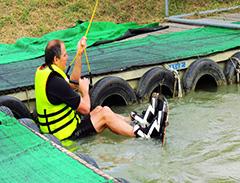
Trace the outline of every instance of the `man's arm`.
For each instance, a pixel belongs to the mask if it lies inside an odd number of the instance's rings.
[[[70,80],[74,81],[78,81],[81,76],[82,66],[82,55],[84,51],[84,50],[86,47],[86,37],[82,37],[82,38],[78,43],[78,48],[76,58],[73,69],[72,73],[70,77]],[[74,84],[70,84],[71,88],[76,89],[76,85]]]
[[[89,87],[89,80],[86,78],[81,79],[80,77],[79,82],[79,91],[81,95],[81,98],[80,103],[77,109],[77,111],[81,113],[82,114],[89,114],[90,112],[91,103],[90,105]]]

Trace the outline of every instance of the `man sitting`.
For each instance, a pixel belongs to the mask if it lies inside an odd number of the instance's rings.
[[[151,124],[145,127],[138,124],[130,125],[131,119],[115,113],[108,107],[98,106],[90,112],[89,80],[85,78],[81,79],[82,63],[82,56],[83,52],[86,47],[86,38],[84,37],[79,41],[76,59],[71,76],[68,78],[64,71],[65,70],[68,57],[64,43],[59,40],[53,40],[48,43],[45,50],[45,63],[37,69],[35,76],[35,85],[36,107],[40,129],[44,133],[48,133],[52,134],[60,140],[67,139],[75,139],[102,132],[105,128],[109,128],[113,132],[117,134],[132,137],[149,137],[149,131],[152,130]],[[79,81],[78,87],[75,85],[70,83],[69,80]],[[141,135],[143,132],[146,136]],[[76,88],[79,92],[75,92]]]

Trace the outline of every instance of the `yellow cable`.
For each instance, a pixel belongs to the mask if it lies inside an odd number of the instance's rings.
[[[87,37],[89,31],[92,24],[92,22],[96,12],[99,0],[96,0],[95,6],[93,12],[89,23],[86,31],[84,36]],[[85,56],[87,65],[88,67],[88,71],[91,72],[89,60],[87,54],[86,49],[85,47],[84,52]],[[69,66],[71,66],[74,62],[76,59],[76,58],[79,54],[79,50],[80,51],[79,49],[75,56],[71,62]]]
[[[84,51],[85,56],[88,69],[89,72],[91,72],[90,64],[88,58],[87,52],[85,48]]]
[[[98,1],[100,0],[96,0],[95,6],[90,20],[88,27],[85,33],[85,37],[87,37],[89,31],[94,17],[95,15],[98,4]]]

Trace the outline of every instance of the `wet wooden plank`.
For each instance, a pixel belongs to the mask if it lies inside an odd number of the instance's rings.
[[[231,17],[227,16],[221,16],[219,17],[213,17],[214,19],[228,21],[235,22],[236,21],[240,21],[240,19],[238,18]]]
[[[224,19],[218,18],[220,19],[216,18],[205,18],[201,19],[197,19],[194,21],[200,22],[205,21],[203,22],[212,23],[217,23],[221,24],[232,23],[233,21],[228,19]]]
[[[230,21],[234,22],[239,21],[240,21],[240,14],[238,13],[230,13],[232,14],[228,13],[223,13],[216,16],[212,16],[211,18],[219,20]]]
[[[173,32],[178,32],[186,30],[188,30],[196,28],[203,27],[199,25],[191,25],[178,23],[170,22],[165,22],[167,23],[162,23],[159,25],[168,26],[169,26],[169,28],[154,32],[144,34],[136,36],[132,38],[127,39],[125,40],[140,38],[147,37],[145,36],[152,35],[165,34]],[[240,13],[234,13],[232,14],[225,13],[215,16],[206,18],[196,19],[196,21],[206,21],[210,23],[212,22],[217,23],[230,23],[238,21],[240,21]]]
[[[197,28],[202,26],[190,25],[185,24],[171,23],[164,23],[159,25],[168,26],[169,26],[169,28],[153,32],[139,35],[138,36],[134,36],[134,37],[123,40],[124,41],[132,39],[142,38],[147,36],[150,35],[154,35],[165,34],[173,32],[179,32],[181,31]]]

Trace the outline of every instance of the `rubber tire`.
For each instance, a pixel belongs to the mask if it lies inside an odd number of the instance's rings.
[[[197,83],[201,77],[205,75],[209,75],[213,77],[217,85],[218,86],[225,85],[226,83],[226,79],[224,74],[222,70],[217,63],[209,59],[203,58],[204,59],[199,59],[193,62],[189,67],[185,73],[183,79],[183,87],[186,93],[189,93],[190,91],[194,91]]]
[[[24,124],[29,128],[30,128],[35,131],[40,133],[40,130],[38,126],[32,119],[26,118],[22,118],[18,120],[20,121]]]
[[[1,107],[0,105],[0,111],[11,117],[15,117],[14,116],[11,110],[7,107],[2,105]]]
[[[85,161],[89,164],[95,167],[96,168],[100,169],[96,161],[91,157],[85,154],[79,153],[75,155],[77,155],[77,156]]]
[[[32,118],[37,124],[38,122],[38,117],[36,109],[36,106],[34,106],[32,114]]]
[[[119,182],[117,183],[130,183],[130,182],[123,178],[122,178],[116,177],[118,178],[113,178]]]
[[[138,86],[136,93],[138,99],[140,100],[149,99],[155,88],[156,88],[160,85],[166,86],[171,92],[173,95],[174,89],[174,85],[175,79],[174,74],[170,71],[164,68],[160,67],[156,67],[149,70],[140,78]]]
[[[52,141],[57,144],[57,145],[62,146],[61,141],[53,135],[51,134],[42,134],[51,141]]]
[[[8,96],[0,96],[0,106],[2,105],[7,107],[10,108],[10,109],[14,115],[14,116],[16,119],[25,118],[31,118],[31,116],[30,112],[23,102],[18,99],[14,97]]]
[[[93,85],[93,86],[90,91],[91,103],[91,107],[93,110],[96,106],[101,105],[102,105],[105,100],[106,99],[111,96],[113,95],[117,95],[123,98],[123,99],[127,105],[131,104],[137,101],[137,99],[134,91],[128,83],[123,79],[119,77],[112,76],[108,76],[103,78]]]
[[[237,61],[233,59],[232,60],[231,62],[231,58],[235,57],[239,59],[240,59],[240,52],[239,52],[235,53],[235,54],[231,56],[232,57],[228,60],[224,69],[224,73],[228,84],[231,84],[236,83],[236,71],[234,66],[233,63],[236,65],[237,65]]]

